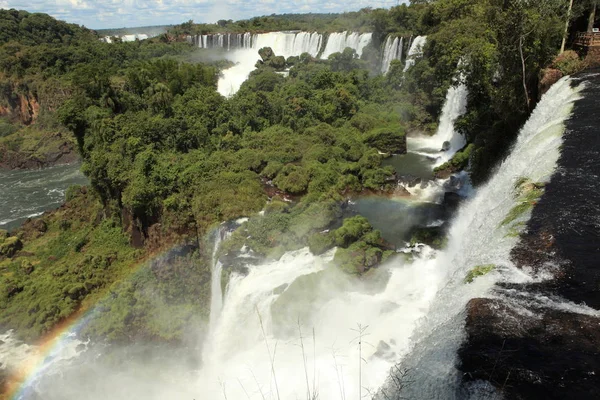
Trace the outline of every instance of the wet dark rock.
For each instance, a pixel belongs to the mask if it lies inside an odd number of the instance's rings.
[[[449,178],[444,184],[443,186],[446,191],[456,191],[460,190],[463,185],[462,184],[461,179],[454,175],[453,175],[449,177]]]
[[[410,188],[414,187],[422,183],[422,178],[411,175],[402,175],[398,177],[398,182],[403,184]]]
[[[9,298],[23,291],[24,289],[25,288],[21,285],[9,285],[6,290],[7,297]]]
[[[442,206],[444,210],[447,215],[451,215],[457,210],[464,198],[458,194],[453,192],[445,192],[443,198],[442,202]]]
[[[449,141],[445,141],[444,143],[443,141],[442,147],[440,151],[443,152],[448,151],[450,149],[451,145]]]
[[[394,191],[393,195],[397,197],[407,197],[411,196],[411,194],[405,187],[401,185],[397,185]]]
[[[463,346],[459,353],[461,361],[460,369],[465,372],[464,378],[468,381],[483,380],[489,381],[509,399],[592,399],[600,384],[600,345],[599,318],[586,315],[547,308],[535,310],[535,316],[528,316],[517,312],[515,307],[497,299],[472,299],[467,306],[467,346]]]

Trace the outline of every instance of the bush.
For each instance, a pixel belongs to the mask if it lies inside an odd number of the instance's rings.
[[[366,218],[361,216],[356,216],[354,217],[345,219],[343,225],[334,232],[335,241],[336,245],[344,248],[348,247],[352,243],[358,240],[367,233],[373,230],[372,226]]]
[[[562,53],[555,58],[553,62],[553,66],[557,69],[561,71],[563,75],[571,75],[581,71],[585,68],[585,63],[574,50],[567,50]]]

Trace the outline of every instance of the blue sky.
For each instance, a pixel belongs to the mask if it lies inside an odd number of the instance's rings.
[[[255,16],[277,13],[338,12],[357,10],[364,7],[389,7],[397,4],[398,0],[241,0],[89,0],[0,0],[0,8],[11,8],[22,9],[32,12],[43,12],[65,21],[84,25],[93,29],[143,26],[152,25],[177,24],[191,19],[197,22],[215,22],[219,19],[243,19]],[[406,0],[399,0],[401,4]]]

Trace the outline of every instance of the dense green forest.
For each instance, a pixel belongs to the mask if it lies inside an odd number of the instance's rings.
[[[461,71],[469,90],[469,107],[459,126],[472,145],[458,155],[461,168],[470,163],[473,182],[482,183],[495,163],[501,158],[537,101],[541,69],[551,65],[560,47],[567,9],[562,1],[442,0],[339,15],[288,15],[256,18],[242,22],[222,21],[215,25],[181,24],[158,38],[141,42],[105,44],[92,31],[38,14],[0,9],[0,105],[9,106],[20,96],[36,97],[40,104],[40,128],[68,129],[76,141],[90,188],[72,188],[63,208],[45,217],[43,230],[32,223],[9,235],[3,233],[0,261],[0,325],[15,328],[24,338],[35,339],[75,312],[83,311],[110,290],[111,295],[96,310],[87,332],[118,340],[129,340],[137,335],[178,341],[189,319],[207,317],[210,252],[207,234],[221,222],[266,211],[264,218],[252,218],[234,235],[230,250],[247,244],[262,256],[278,258],[284,251],[309,246],[315,254],[340,245],[335,261],[350,273],[362,273],[390,255],[379,233],[362,219],[340,220],[343,200],[361,192],[386,192],[394,187],[394,170],[381,164],[385,154],[406,152],[406,131],[434,132],[447,90]],[[215,90],[222,65],[191,62],[194,49],[179,36],[207,32],[269,31],[282,29],[374,31],[377,45],[389,34],[429,35],[423,58],[404,75],[402,61],[394,61],[388,75],[373,74],[369,57],[381,57],[376,47],[360,59],[349,49],[324,61],[313,59],[307,54],[274,63],[276,55],[267,55],[234,96],[226,99]],[[188,246],[164,262],[148,260],[160,252],[182,243]],[[16,121],[4,121],[6,137],[27,133]],[[133,266],[147,262],[147,266],[123,282]],[[290,70],[286,78],[276,70],[283,67]],[[172,319],[154,318],[156,310]],[[33,256],[24,257],[14,252],[20,249]]]

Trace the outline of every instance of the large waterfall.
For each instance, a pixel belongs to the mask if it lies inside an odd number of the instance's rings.
[[[447,249],[435,251],[425,246],[412,263],[399,257],[380,267],[361,280],[347,276],[328,264],[335,250],[318,257],[304,249],[284,254],[280,260],[249,266],[247,276],[232,272],[219,317],[211,333],[210,346],[203,350],[203,368],[199,371],[187,370],[178,356],[144,357],[136,362],[132,356],[121,362],[99,355],[101,350],[84,353],[78,361],[58,362],[55,355],[50,361],[54,367],[44,371],[47,375],[33,382],[23,399],[38,398],[35,391],[45,399],[153,399],[176,398],[212,400],[273,399],[290,400],[316,393],[320,399],[356,399],[371,395],[378,399],[397,398],[395,381],[389,379],[390,368],[409,369],[402,396],[409,399],[467,398],[459,389],[460,377],[455,368],[457,350],[464,336],[464,308],[469,299],[490,295],[490,288],[497,282],[530,282],[544,277],[534,277],[512,265],[508,254],[519,238],[509,233],[517,226],[503,226],[502,222],[518,201],[514,182],[524,176],[536,182],[546,182],[556,167],[566,121],[579,94],[569,78],[563,78],[544,96],[520,133],[512,151],[488,183],[461,207],[450,229]],[[473,266],[493,263],[495,270],[467,285],[463,280]],[[524,213],[515,222],[527,221],[529,214]]]
[[[229,96],[237,92],[242,83],[246,80],[250,72],[255,69],[255,64],[259,60],[258,49],[265,47],[271,47],[276,55],[285,57],[296,56],[307,53],[316,58],[321,52],[321,58],[326,58],[331,54],[342,51],[347,47],[353,48],[359,56],[367,45],[371,42],[372,34],[368,33],[361,34],[344,32],[330,34],[324,49],[322,49],[327,36],[314,32],[272,32],[260,34],[249,34],[205,35],[192,39],[201,48],[218,48],[232,50],[226,53],[225,57],[237,64],[231,68],[224,70],[218,84],[218,91],[225,96]]]
[[[389,71],[390,65],[393,60],[401,60],[403,53],[404,37],[396,37],[388,36],[384,45],[381,71],[384,75]]]
[[[347,31],[340,33],[331,33],[328,37],[326,46],[320,57],[323,59],[327,59],[332,53],[341,52],[348,47],[354,49],[359,57],[361,56],[364,49],[372,40],[372,33],[365,33],[361,34],[354,32],[348,32]]]

